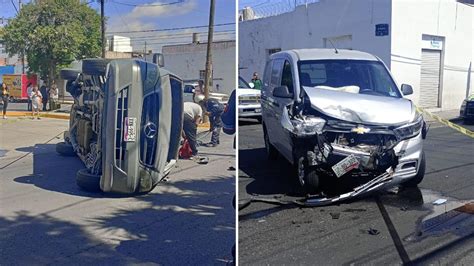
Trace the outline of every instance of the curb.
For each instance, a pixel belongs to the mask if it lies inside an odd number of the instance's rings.
[[[69,120],[69,114],[65,114],[47,113],[40,113],[40,117],[48,118],[61,119]],[[9,111],[11,112],[7,112],[7,116],[12,117],[32,117],[31,112],[27,112]]]

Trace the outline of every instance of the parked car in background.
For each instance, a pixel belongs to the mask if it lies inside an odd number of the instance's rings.
[[[272,55],[267,63],[263,81],[262,100],[264,141],[269,159],[275,159],[279,154],[294,165],[299,182],[311,193],[320,193],[321,184],[331,184],[331,188],[341,192],[344,197],[354,196],[377,189],[402,183],[407,186],[415,186],[422,181],[425,173],[425,158],[423,150],[423,140],[427,134],[424,120],[410,100],[402,97],[413,93],[412,86],[404,84],[399,89],[386,66],[380,59],[370,54],[358,51],[327,49],[302,49],[279,52]]]
[[[64,155],[76,155],[85,163],[85,168],[76,173],[76,182],[82,188],[88,190],[101,190],[105,192],[128,193],[147,192],[152,190],[170,171],[177,161],[183,118],[183,82],[178,76],[153,63],[132,59],[107,60],[103,59],[85,59],[82,63],[82,69],[64,69],[60,71],[61,78],[67,80],[67,89],[75,99],[71,111],[69,128],[64,135],[64,142],[58,143],[56,147],[57,152]]]
[[[194,95],[195,87],[199,84],[195,83],[187,83],[185,84],[184,85],[184,101],[187,102],[194,102]],[[209,94],[209,98],[218,100],[221,104],[227,104],[227,103],[229,99],[229,95],[222,93],[210,92]]]
[[[465,122],[474,122],[474,94],[472,94],[464,100],[461,106],[460,111],[460,117],[462,117],[463,118]]]
[[[237,90],[237,95],[239,103],[238,108],[238,112],[239,118],[256,118],[260,123],[262,118],[261,111],[261,102],[260,104],[261,91],[256,89],[252,89],[250,85],[241,77],[239,77],[238,89]]]

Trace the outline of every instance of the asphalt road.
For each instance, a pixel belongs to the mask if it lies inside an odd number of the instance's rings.
[[[474,140],[440,124],[434,123],[431,127],[424,145],[427,161],[426,177],[417,189],[400,189],[396,192],[383,191],[358,200],[324,207],[300,208],[293,205],[276,205],[258,202],[254,202],[239,212],[239,264],[248,265],[278,264],[291,265],[305,264],[312,265],[338,265],[361,264],[380,265],[409,263],[426,264],[445,264],[474,265],[474,205],[467,204],[474,201]],[[268,198],[292,199],[305,196],[289,165],[281,157],[276,161],[267,161],[265,152],[261,125],[251,120],[241,120],[239,126],[239,200],[242,204],[253,194]],[[440,205],[432,205],[436,199],[447,199],[447,203]],[[462,125],[473,131],[474,125]]]
[[[235,166],[235,151],[232,147],[233,136],[222,135],[221,145],[215,148],[200,148],[202,155],[209,156],[210,162],[206,165],[200,165],[188,160],[181,160],[169,176],[169,180],[160,184],[149,194],[128,197],[82,191],[75,185],[75,173],[84,166],[77,157],[62,157],[55,153],[55,144],[61,140],[69,121],[52,119],[35,120],[11,118],[7,120],[0,120],[0,265],[35,265],[39,264],[78,265],[128,265],[133,264],[194,265],[227,264],[232,258],[232,248],[235,243],[235,211],[232,205],[235,189],[235,171],[228,171],[229,166]]]

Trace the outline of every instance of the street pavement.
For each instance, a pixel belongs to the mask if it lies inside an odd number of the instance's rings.
[[[55,152],[55,143],[62,141],[62,133],[68,126],[68,120],[50,119],[33,120],[21,118],[0,120],[0,265],[64,264],[84,265],[109,264],[120,265],[139,264],[148,265],[159,264],[198,265],[225,264],[232,260],[232,248],[235,243],[235,213],[232,203],[235,191],[235,171],[228,171],[229,166],[235,166],[235,151],[233,147],[233,136],[221,134],[221,145],[215,148],[200,147],[200,152],[211,160],[207,165],[201,165],[189,160],[180,160],[166,182],[159,184],[151,193],[135,196],[121,196],[102,193],[91,193],[80,190],[75,183],[75,173],[84,166],[77,157],[62,157]]]
[[[254,202],[239,212],[239,265],[302,265],[342,265],[363,264],[376,265],[399,264],[474,265],[474,205],[467,204],[474,201],[474,140],[436,122],[430,122],[430,129],[424,144],[427,162],[426,174],[422,183],[416,189],[399,188],[398,190],[384,191],[360,199],[324,207],[302,208],[291,205],[283,205]],[[239,124],[239,203],[245,203],[253,195],[273,199],[294,199],[304,197],[304,193],[300,187],[291,167],[281,157],[276,161],[267,161],[263,140],[262,125],[252,120],[241,120]],[[466,125],[458,119],[452,119],[464,127],[474,131],[474,125]],[[432,203],[439,199],[447,199],[446,204],[437,205]]]

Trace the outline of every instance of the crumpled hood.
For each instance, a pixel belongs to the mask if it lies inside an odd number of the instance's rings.
[[[303,87],[310,101],[313,108],[329,116],[339,119],[356,123],[379,124],[400,124],[410,122],[414,119],[416,110],[411,101],[403,98],[387,97],[369,95],[352,93],[329,90],[309,87]]]

